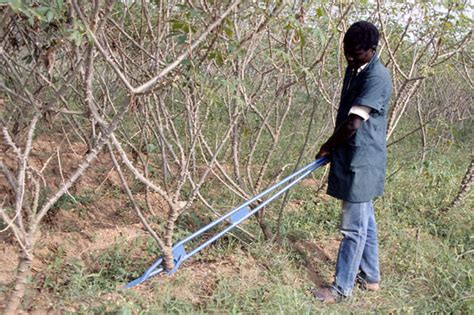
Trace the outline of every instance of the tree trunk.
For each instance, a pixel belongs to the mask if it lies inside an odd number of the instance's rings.
[[[164,249],[163,247],[163,265],[166,271],[169,271],[173,269],[174,268],[174,264],[172,252],[172,247],[170,247],[166,245]]]
[[[472,185],[474,174],[474,151],[471,155],[471,161],[469,165],[461,183],[459,191],[456,196],[448,206],[441,210],[442,212],[446,212],[460,204],[460,203],[465,197],[468,194],[470,186]]]
[[[174,230],[175,222],[178,216],[178,211],[170,204],[170,211],[165,227],[165,234],[164,238],[165,242],[163,250],[163,265],[166,271],[170,271],[174,268],[174,264],[172,252],[173,241],[172,238]]]
[[[17,311],[23,297],[26,289],[27,279],[30,274],[31,270],[31,259],[23,252],[20,257],[15,283],[15,286],[13,290],[8,299],[6,308],[4,314],[9,315],[17,314]]]
[[[263,233],[265,241],[273,240],[274,235],[271,229],[268,225],[265,218],[265,207],[263,207],[263,208],[256,212],[255,215],[259,224],[260,227]]]

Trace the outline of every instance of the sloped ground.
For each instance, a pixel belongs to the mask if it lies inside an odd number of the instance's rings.
[[[123,290],[123,285],[141,274],[160,254],[131,211],[107,155],[103,154],[71,192],[62,198],[44,223],[33,266],[33,276],[23,306],[26,312],[39,314],[72,312],[89,313],[117,312],[122,313],[188,313],[193,312],[216,313],[298,313],[383,311],[388,312],[468,312],[472,311],[472,196],[446,216],[437,212],[438,207],[450,199],[463,171],[465,156],[454,151],[451,158],[452,168],[446,173],[444,158],[433,157],[431,168],[423,171],[407,169],[388,180],[386,196],[376,201],[383,281],[381,293],[367,293],[356,288],[352,299],[335,306],[324,306],[316,302],[307,292],[310,287],[331,283],[337,251],[339,236],[338,230],[339,204],[317,190],[319,182],[310,178],[294,189],[283,223],[283,232],[288,242],[278,245],[258,240],[253,242],[237,232],[238,239],[229,235],[187,262],[171,277],[160,275],[131,290]],[[16,244],[10,234],[2,232],[0,242],[0,308],[11,284],[16,266]],[[156,223],[166,208],[160,197],[150,195]],[[45,152],[57,144],[44,140],[34,149],[43,154],[38,159],[47,159],[53,152]],[[177,229],[177,240],[197,226],[185,222]],[[60,173],[54,171],[58,164],[51,159],[48,179],[60,182]],[[72,171],[67,167],[79,157],[72,153],[61,162],[64,174]],[[139,202],[145,204],[143,193],[138,185],[134,190]],[[251,220],[245,226],[259,235],[258,226]],[[86,148],[74,147],[78,152]]]

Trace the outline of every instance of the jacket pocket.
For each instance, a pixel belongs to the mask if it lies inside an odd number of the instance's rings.
[[[353,145],[349,144],[347,150],[347,160],[349,167],[351,171],[355,171],[358,169],[369,166],[370,162],[369,147],[364,145]]]

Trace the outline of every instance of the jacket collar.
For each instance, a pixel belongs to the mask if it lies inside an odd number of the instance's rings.
[[[357,69],[356,74],[357,75],[364,71],[368,70],[369,69],[375,64],[376,64],[379,59],[379,53],[378,55],[376,51],[374,54],[374,55],[369,62],[363,65],[359,68]],[[353,68],[349,67],[348,66],[349,73],[353,72],[354,70]]]

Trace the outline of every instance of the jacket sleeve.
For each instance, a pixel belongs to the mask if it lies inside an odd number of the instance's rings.
[[[384,110],[384,104],[388,93],[390,93],[390,78],[380,74],[369,74],[363,82],[359,95],[354,99],[353,105],[356,105],[370,107],[371,109],[379,114],[382,114]]]

